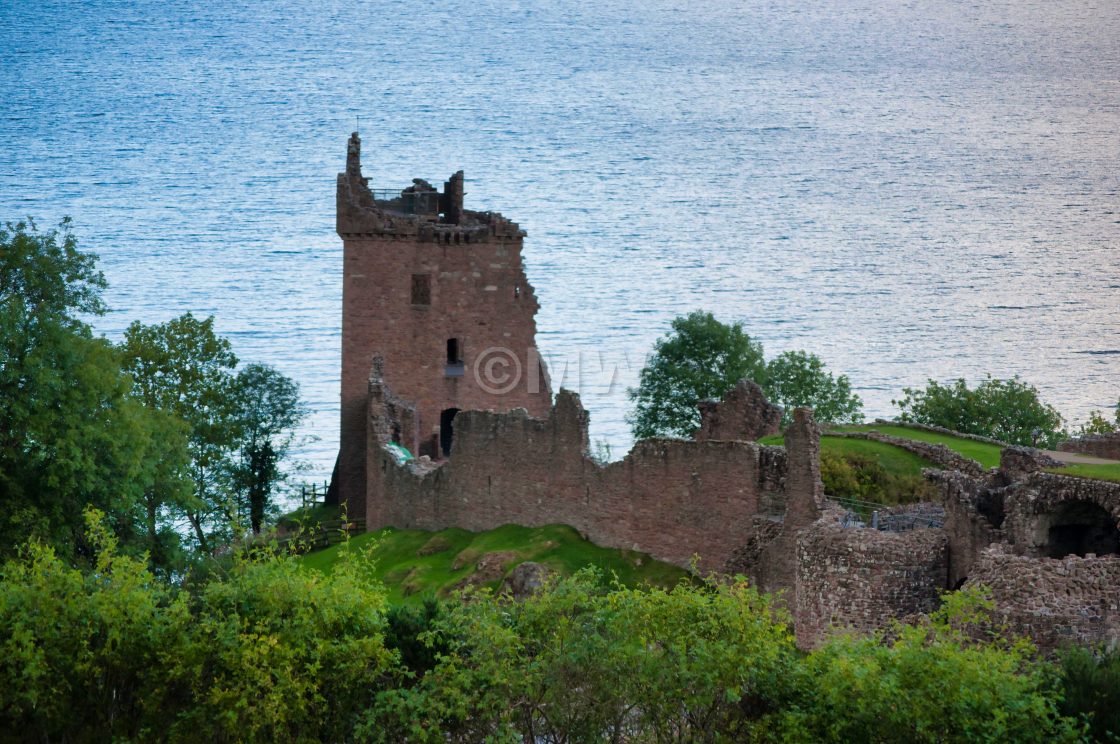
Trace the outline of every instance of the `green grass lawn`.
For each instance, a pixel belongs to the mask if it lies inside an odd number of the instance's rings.
[[[362,534],[343,544],[305,555],[300,560],[309,568],[326,572],[332,571],[343,551],[361,549],[373,545],[374,575],[386,584],[391,603],[417,604],[426,596],[445,596],[474,573],[478,560],[488,553],[507,552],[516,554],[509,561],[507,572],[517,564],[529,560],[541,563],[565,575],[589,565],[617,575],[620,581],[628,585],[650,584],[669,587],[687,576],[687,572],[676,566],[653,560],[648,555],[632,551],[601,548],[581,538],[576,530],[562,524],[530,529],[512,524],[485,532],[475,533],[460,529],[449,529],[438,532],[390,529]],[[496,588],[500,579],[482,584]]]
[[[821,452],[840,455],[853,454],[872,458],[887,471],[895,475],[910,476],[920,476],[923,468],[936,468],[936,464],[897,446],[872,440],[852,439],[840,437],[830,437],[826,435],[821,438]],[[782,445],[784,441],[781,435],[774,435],[759,440],[761,444],[772,445]]]
[[[1120,464],[1071,464],[1064,467],[1047,469],[1048,472],[1092,479],[1120,482]]]
[[[1001,448],[1000,446],[949,435],[901,426],[868,424],[868,425],[834,427],[839,431],[877,431],[881,434],[930,443],[943,444],[959,454],[976,461],[986,468],[997,467],[999,463]]]

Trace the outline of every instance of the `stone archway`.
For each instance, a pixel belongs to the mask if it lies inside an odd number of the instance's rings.
[[[1120,554],[1120,530],[1117,525],[1117,519],[1101,506],[1091,501],[1075,500],[1060,503],[1047,518],[1047,539],[1045,553],[1050,558],[1061,558],[1071,554],[1081,556],[1089,554],[1101,555]]]

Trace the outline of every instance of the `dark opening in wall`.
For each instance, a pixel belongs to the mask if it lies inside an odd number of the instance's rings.
[[[456,408],[449,408],[442,411],[440,417],[440,449],[444,457],[450,456],[452,450],[453,440],[453,419],[460,409]]]
[[[446,346],[446,356],[445,375],[448,377],[462,377],[464,374],[465,366],[462,360],[462,351],[459,339],[455,338],[447,339]]]
[[[1085,501],[1063,502],[1049,518],[1047,549],[1047,557],[1060,558],[1071,554],[1082,556],[1091,553],[1097,555],[1120,554],[1120,534],[1116,519],[1098,504]]]
[[[413,274],[411,278],[411,304],[416,305],[431,305],[431,279],[430,274]]]

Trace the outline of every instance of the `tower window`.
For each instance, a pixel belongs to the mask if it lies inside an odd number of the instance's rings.
[[[449,365],[462,363],[459,339],[455,338],[449,338],[446,343],[446,361]]]
[[[411,304],[416,305],[431,305],[431,289],[430,274],[413,274],[411,278]]]

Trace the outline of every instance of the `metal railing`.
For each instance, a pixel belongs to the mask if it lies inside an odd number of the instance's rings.
[[[841,524],[846,527],[868,527],[882,531],[899,532],[908,531],[920,528],[941,528],[944,524],[944,516],[917,512],[899,512],[889,511],[889,507],[883,504],[848,498],[834,498],[833,500],[846,510]]]

